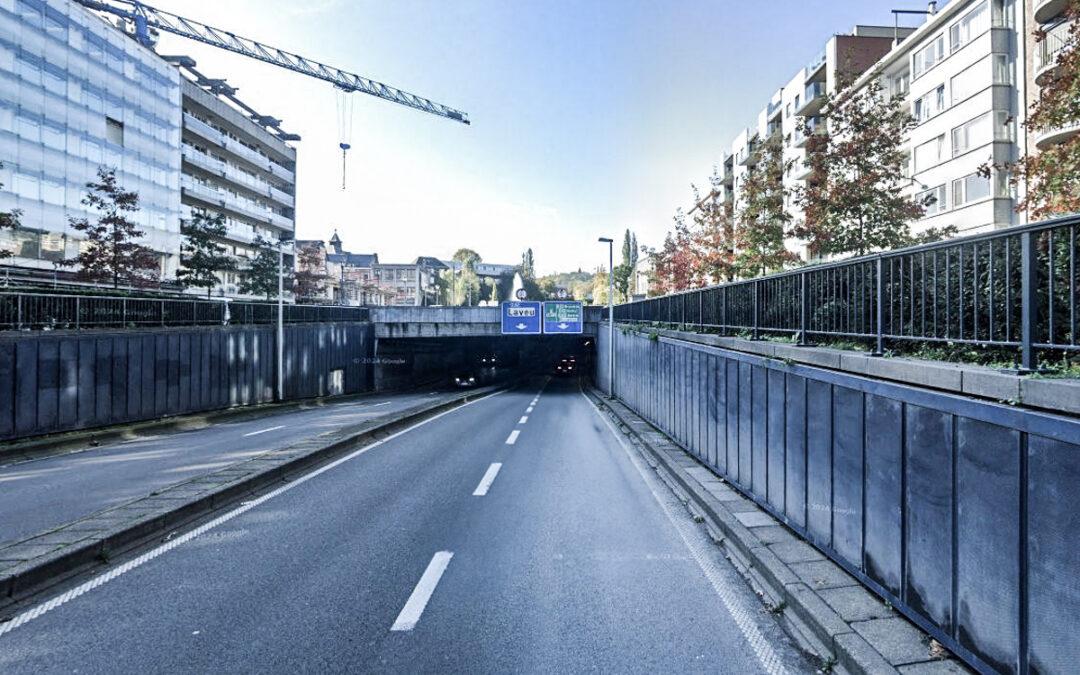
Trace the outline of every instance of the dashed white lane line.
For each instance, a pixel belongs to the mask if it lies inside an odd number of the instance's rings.
[[[526,410],[526,413],[532,413],[534,409],[534,406],[530,405]]]
[[[515,430],[510,433],[504,444],[510,445],[514,445],[520,433],[520,430]]]
[[[502,464],[500,462],[491,464],[475,490],[472,494],[475,496],[485,496],[490,488],[501,468]]]
[[[248,437],[262,434],[281,429],[285,427],[285,425],[280,425],[268,428],[247,433],[243,434],[244,437]]]
[[[116,578],[147,563],[181,545],[332,469],[369,451],[416,429],[461,409],[502,394],[508,390],[500,390],[433,416],[331,462],[251,501],[244,502],[238,507],[208,522],[97,576],[14,617],[9,621],[0,624],[0,637]]]
[[[454,554],[448,551],[440,551],[435,554],[391,628],[391,631],[411,631],[418,623],[435,589]]]
[[[521,417],[518,423],[519,425],[527,423],[528,419],[527,415]]]
[[[612,433],[651,492],[653,497],[677,532],[699,567],[759,660],[765,672],[771,675],[781,675],[788,672],[780,657],[752,619],[750,613],[738,595],[725,583],[717,564],[706,548],[694,534],[686,519],[677,518],[666,500],[661,496],[659,479],[645,469],[636,450],[632,449],[613,425],[607,414],[601,411],[585,393],[581,391],[582,395]]]

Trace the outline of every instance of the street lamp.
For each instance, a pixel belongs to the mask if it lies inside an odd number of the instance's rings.
[[[601,243],[607,243],[609,248],[609,264],[608,271],[609,283],[608,306],[608,329],[609,334],[608,339],[608,390],[609,398],[614,397],[613,388],[614,358],[613,339],[613,288],[613,239],[604,237],[600,237],[598,241]]]
[[[283,325],[283,310],[284,304],[283,300],[285,269],[284,264],[284,250],[285,244],[292,241],[289,233],[282,233],[278,240],[279,265],[277,303],[277,343],[276,347],[277,355],[276,363],[277,379],[276,385],[277,401],[284,401],[284,370],[283,347],[284,334]]]

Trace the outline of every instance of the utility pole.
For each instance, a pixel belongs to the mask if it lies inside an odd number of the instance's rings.
[[[613,384],[614,365],[613,308],[614,289],[613,268],[613,239],[609,238],[601,237],[598,242],[609,244],[609,264],[608,269],[609,285],[608,308],[608,388],[609,399],[614,397]]]

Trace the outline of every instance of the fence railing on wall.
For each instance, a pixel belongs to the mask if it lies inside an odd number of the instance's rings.
[[[219,301],[201,299],[47,294],[46,293],[0,293],[0,330],[115,328],[201,325],[266,324],[277,322],[277,304],[273,302]],[[285,304],[283,314],[284,323],[348,321],[367,321],[369,317],[367,307]]]
[[[622,304],[615,308],[615,321],[690,326],[727,332],[746,332],[754,340],[763,333],[792,334],[802,345],[823,337],[870,339],[880,354],[888,341],[971,344],[1018,349],[1021,368],[1033,370],[1037,367],[1037,349],[1078,350],[1080,287],[1078,268],[1080,216],[1067,217],[824,264],[811,265],[781,273]]]

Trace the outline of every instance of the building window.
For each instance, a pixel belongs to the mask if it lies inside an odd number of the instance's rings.
[[[935,65],[944,58],[944,35],[938,35],[925,47],[918,51],[913,56],[912,71],[912,77],[917,78]]]
[[[899,97],[906,96],[909,91],[909,72],[904,72],[892,77],[890,83],[890,87],[893,97]]]
[[[952,157],[957,156],[971,149],[991,142],[993,135],[991,125],[991,113],[987,112],[952,130]]]
[[[994,114],[995,125],[994,126],[994,139],[1000,141],[1014,141],[1014,119],[1011,113],[1004,111],[996,111]]]
[[[990,25],[990,17],[985,0],[979,3],[961,19],[950,27],[950,50],[954,52],[988,29]]]
[[[925,216],[931,216],[945,211],[947,207],[946,200],[946,187],[945,184],[920,192],[916,196],[916,202],[925,207]]]
[[[945,136],[943,134],[927,142],[915,147],[914,154],[914,171],[919,172],[923,171],[939,163],[943,156]]]
[[[943,83],[915,101],[913,108],[913,114],[916,122],[921,123],[929,119],[942,111],[945,107],[945,87]]]
[[[972,174],[952,181],[952,200],[955,208],[991,196],[991,182],[989,177],[977,174]]]
[[[1013,85],[1013,68],[1008,55],[1004,54],[995,54],[993,57],[993,80],[994,84],[1005,85]]]
[[[106,141],[120,146],[124,146],[124,123],[110,117],[106,117]]]

